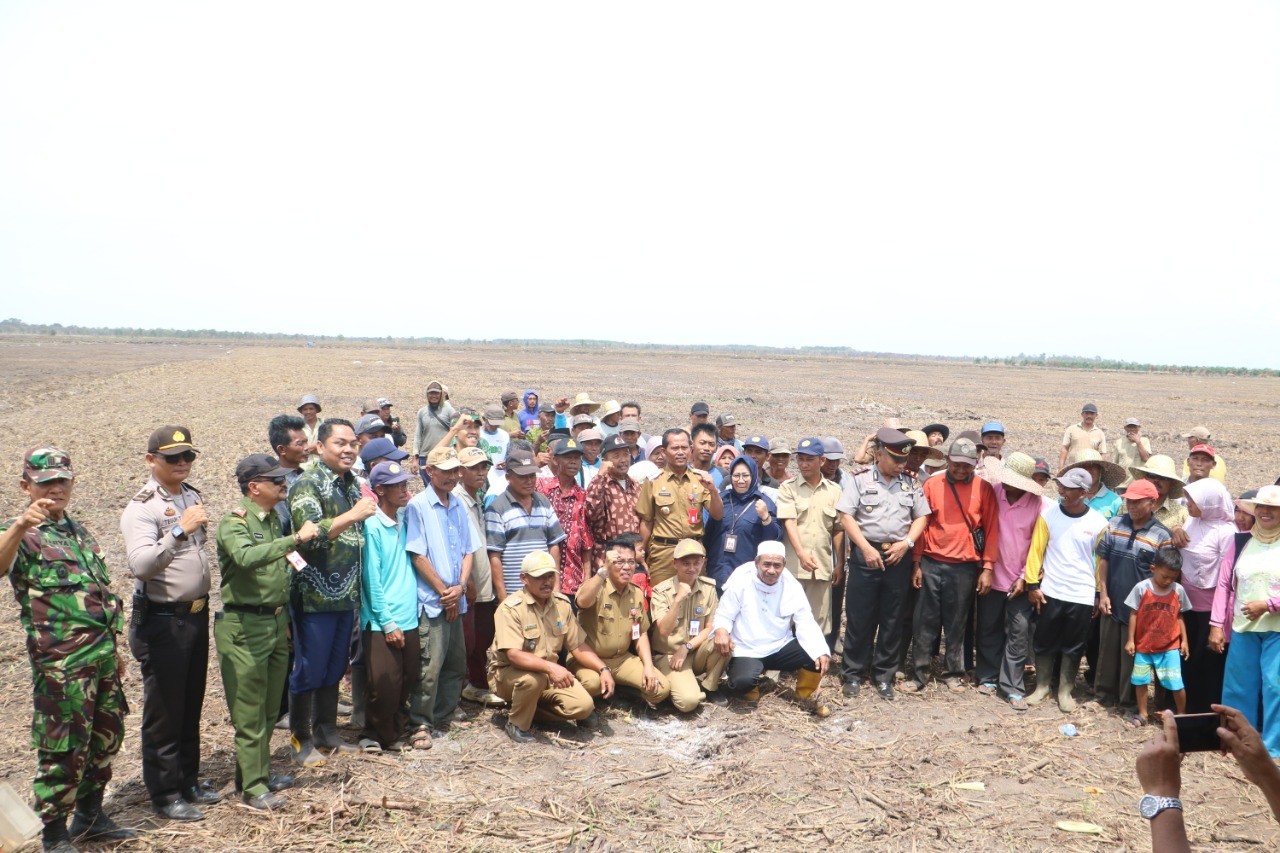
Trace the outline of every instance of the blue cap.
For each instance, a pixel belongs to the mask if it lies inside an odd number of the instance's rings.
[[[798,442],[794,453],[800,455],[823,456],[824,452],[823,444],[821,439],[817,437],[810,437],[802,439]]]
[[[378,486],[399,484],[410,479],[410,475],[405,467],[394,461],[384,461],[375,466],[369,477],[369,484],[372,489]]]
[[[767,437],[759,435],[753,435],[743,442],[744,447],[754,446],[766,451],[770,451],[770,443]]]
[[[1003,435],[1006,431],[1004,426],[999,421],[988,421],[981,427],[981,434],[998,433]]]
[[[370,440],[361,450],[359,455],[362,461],[367,463],[375,459],[384,458],[398,462],[408,457],[408,453],[396,447],[391,438],[380,437]]]

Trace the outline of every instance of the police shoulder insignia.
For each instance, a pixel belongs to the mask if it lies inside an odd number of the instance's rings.
[[[151,498],[155,493],[155,489],[147,487],[137,493],[131,500],[141,502],[145,502]]]

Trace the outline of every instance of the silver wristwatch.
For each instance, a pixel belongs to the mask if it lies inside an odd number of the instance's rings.
[[[1141,816],[1149,820],[1154,818],[1163,811],[1171,808],[1183,810],[1181,800],[1177,798],[1163,797],[1148,794],[1141,798],[1138,805]]]

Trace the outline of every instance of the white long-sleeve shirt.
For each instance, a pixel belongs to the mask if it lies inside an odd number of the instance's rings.
[[[754,561],[738,566],[725,584],[714,619],[714,628],[727,630],[734,644],[734,656],[760,659],[778,651],[789,643],[794,635],[806,653],[815,660],[830,653],[824,634],[814,618],[806,596],[798,580],[789,572],[784,571],[775,585],[767,585],[760,580]]]

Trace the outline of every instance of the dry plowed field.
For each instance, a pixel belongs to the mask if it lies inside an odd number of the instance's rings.
[[[268,816],[227,799],[198,824],[158,823],[150,812],[139,766],[140,677],[132,659],[126,686],[134,709],[107,802],[117,818],[148,831],[126,850],[374,849],[379,850],[769,850],[788,849],[1141,850],[1150,847],[1146,822],[1137,816],[1133,758],[1148,733],[1126,731],[1119,718],[1088,703],[1068,718],[1049,703],[1020,715],[989,696],[933,689],[888,705],[869,691],[846,701],[830,676],[822,689],[833,714],[820,722],[792,702],[787,679],[753,708],[741,702],[683,717],[670,710],[647,714],[621,700],[605,712],[608,732],[541,731],[537,745],[517,748],[502,733],[504,718],[463,703],[467,718],[425,753],[336,759],[320,770],[302,771],[285,810]],[[239,457],[266,448],[265,423],[310,391],[320,395],[327,414],[354,419],[361,399],[389,396],[410,425],[429,379],[439,377],[451,387],[455,403],[481,406],[507,389],[537,388],[547,400],[587,390],[597,399],[640,400],[647,432],[686,422],[689,402],[704,398],[714,413],[733,412],[744,431],[788,438],[835,434],[851,449],[888,414],[915,426],[938,420],[958,431],[997,417],[1009,429],[1009,447],[1056,460],[1058,440],[1087,400],[1099,404],[1101,425],[1114,435],[1126,416],[1140,417],[1158,452],[1186,455],[1178,433],[1206,423],[1229,466],[1232,492],[1274,481],[1280,434],[1277,381],[1014,368],[925,361],[471,346],[403,347],[156,343],[17,337],[0,339],[0,466],[7,466],[0,510],[8,518],[19,508],[20,454],[35,443],[69,449],[79,474],[71,509],[104,543],[119,593],[129,589],[118,524],[121,509],[148,477],[142,454],[149,431],[165,422],[187,425],[202,451],[192,476],[216,519],[238,499],[231,471]],[[1201,849],[1241,850],[1275,844],[1277,828],[1258,792],[1244,782],[1233,760],[1199,753],[1184,761],[1184,797],[1192,840]],[[29,744],[30,678],[16,606],[6,592],[8,618],[0,625],[1,703],[8,722],[0,731],[0,776],[26,794],[35,762]],[[232,735],[214,658],[203,716],[205,774],[230,793],[233,767]],[[1071,835],[1054,828],[1063,819],[1097,823],[1101,836]],[[282,769],[288,741],[277,731],[274,752]],[[1079,737],[1061,736],[1063,722],[1075,723]],[[966,782],[984,782],[983,791],[956,787]]]

